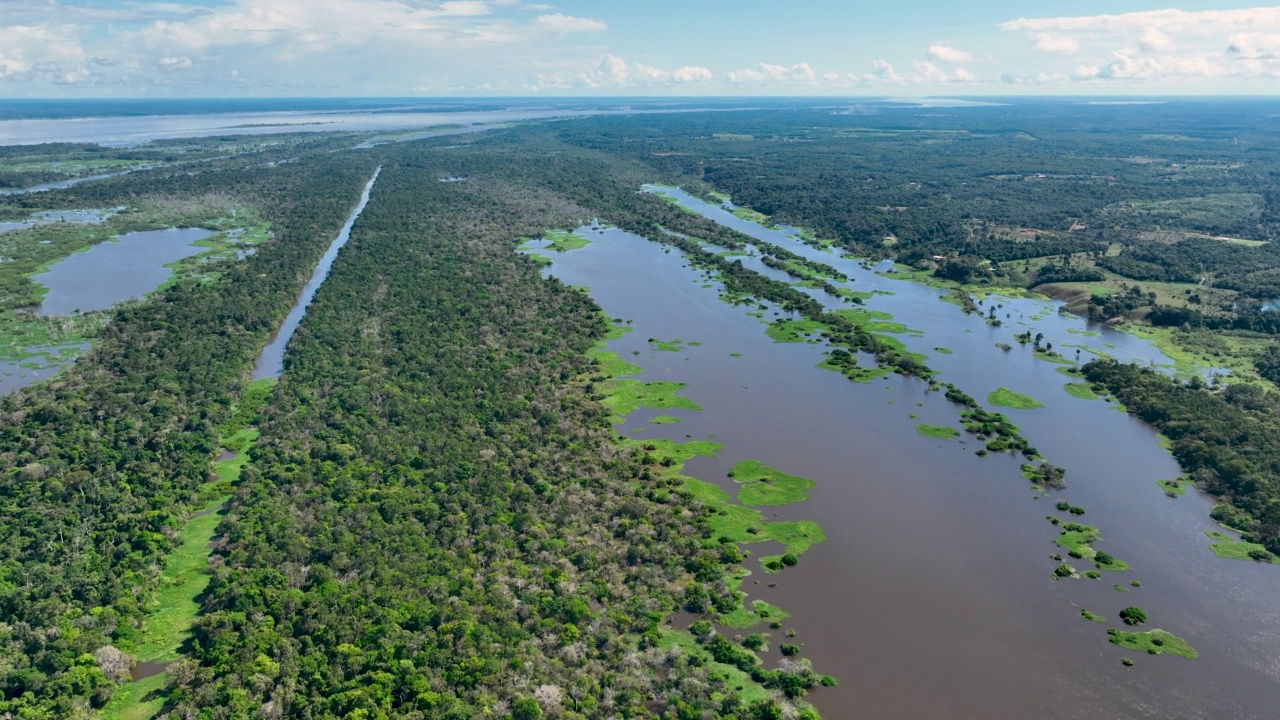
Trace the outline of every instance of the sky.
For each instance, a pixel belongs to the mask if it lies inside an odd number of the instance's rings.
[[[797,95],[802,96],[1274,94],[1280,91],[1280,6],[1200,1],[1096,0],[906,0],[871,3],[846,0],[221,0],[0,0],[0,98],[50,97],[615,96]]]

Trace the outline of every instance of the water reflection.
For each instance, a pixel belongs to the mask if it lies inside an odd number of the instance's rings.
[[[52,265],[47,272],[33,276],[31,280],[49,289],[38,311],[39,315],[52,316],[108,309],[125,300],[140,298],[166,281],[173,272],[167,265],[199,253],[203,249],[193,244],[212,235],[214,231],[195,228],[185,228],[130,233],[121,236],[116,240],[97,244],[83,252],[74,254]]]

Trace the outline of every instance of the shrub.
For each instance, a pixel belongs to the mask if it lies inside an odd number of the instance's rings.
[[[790,566],[794,566],[797,564],[798,560],[797,556],[792,553],[787,553],[782,556],[781,561],[783,565]]]
[[[1126,624],[1133,625],[1139,625],[1143,624],[1147,621],[1147,617],[1144,611],[1140,608],[1134,606],[1130,606],[1120,611],[1120,617]]]

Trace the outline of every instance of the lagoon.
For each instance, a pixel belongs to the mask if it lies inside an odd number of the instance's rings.
[[[203,248],[193,244],[214,234],[210,229],[182,228],[128,233],[112,241],[104,242],[56,262],[45,272],[32,276],[33,281],[47,288],[47,293],[37,313],[46,316],[67,315],[109,309],[122,301],[140,298],[158,287],[172,276],[170,264],[199,253]]]

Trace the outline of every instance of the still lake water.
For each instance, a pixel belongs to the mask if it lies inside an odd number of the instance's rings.
[[[158,287],[171,276],[172,270],[167,265],[199,253],[204,249],[194,243],[213,235],[214,231],[195,228],[184,228],[138,232],[121,235],[117,240],[100,243],[83,252],[71,255],[52,265],[47,272],[32,276],[32,281],[49,289],[38,311],[40,315],[52,316],[109,309],[120,302],[141,297]]]
[[[87,350],[89,345],[83,342],[63,345],[32,347],[26,350],[39,354],[19,361],[0,361],[0,396],[53,377]]]
[[[1030,395],[1048,407],[1029,411],[1005,410],[1047,459],[1067,468],[1067,489],[1039,498],[1020,475],[1020,460],[1007,456],[975,457],[980,442],[967,436],[948,441],[919,436],[916,423],[959,426],[956,407],[918,381],[894,377],[863,385],[814,367],[824,357],[818,344],[774,344],[761,321],[722,301],[679,253],[616,229],[578,231],[594,241],[583,249],[554,254],[548,273],[571,285],[584,285],[608,314],[632,321],[633,332],[608,347],[646,370],[640,379],[688,382],[684,393],[706,412],[638,410],[620,430],[630,436],[704,439],[713,434],[726,447],[717,458],[691,460],[685,471],[735,493],[726,471],[739,460],[754,459],[816,481],[810,502],[765,511],[774,520],[816,519],[829,538],[780,575],[755,574],[742,589],[794,613],[783,628],[794,628],[816,670],[837,676],[840,686],[816,691],[809,697],[828,718],[1271,718],[1280,699],[1280,568],[1216,558],[1208,548],[1209,502],[1194,494],[1167,499],[1155,481],[1178,476],[1179,469],[1148,427],[1100,400],[1079,400],[1061,389],[1069,379],[1018,345],[1008,354],[994,347],[1029,325],[1062,349],[1074,342],[1132,362],[1168,362],[1145,341],[1056,314],[1054,302],[1002,299],[1011,317],[1001,329],[938,299],[940,290],[878,276],[860,266],[682,195],[683,203],[715,220],[835,266],[855,279],[850,289],[889,291],[866,302],[923,334],[898,336],[941,374],[978,399],[1002,385]],[[1088,510],[1082,520],[1101,529],[1100,548],[1130,563],[1133,571],[1059,581],[1051,579],[1057,531],[1044,519],[1059,498]],[[1142,606],[1151,618],[1146,628],[1162,627],[1188,640],[1200,653],[1198,660],[1140,655],[1108,644],[1106,633],[1121,607]],[[700,341],[675,353],[654,351],[646,339]],[[663,427],[646,423],[657,414],[681,415],[684,422]],[[1107,626],[1082,620],[1080,607],[1109,617]],[[745,264],[779,279],[791,279],[746,257]],[[1123,594],[1111,587],[1135,579],[1143,586]],[[777,551],[774,546],[747,546],[756,557]],[[1121,657],[1134,657],[1136,667],[1122,667]]]
[[[114,240],[100,243],[83,252],[71,255],[51,265],[48,271],[33,276],[32,281],[47,288],[47,294],[36,313],[43,316],[67,316],[76,311],[87,312],[109,309],[120,302],[142,297],[164,283],[173,274],[167,264],[198,254],[205,248],[192,244],[213,234],[210,230],[189,228],[129,233]],[[14,361],[0,361],[0,395],[51,378],[73,362],[88,349],[89,343],[80,342],[63,345],[27,348],[36,355]],[[23,227],[50,222],[100,223],[114,211],[108,210],[54,211],[42,213],[23,223]]]

